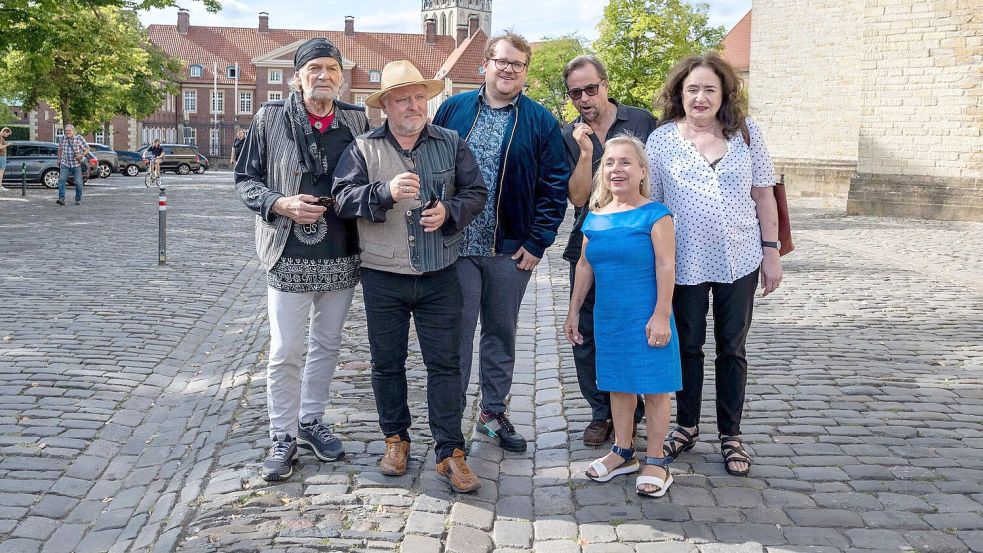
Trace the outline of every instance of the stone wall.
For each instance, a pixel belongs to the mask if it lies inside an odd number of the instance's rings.
[[[920,4],[887,0],[865,0],[861,78],[863,82],[861,126],[859,137],[858,175],[852,183],[848,204],[849,213],[891,214],[946,219],[983,219],[983,16],[983,7],[978,0],[940,0]]]
[[[789,194],[848,196],[848,213],[983,220],[983,20],[980,0],[938,0],[914,3],[908,0],[863,0],[781,1],[754,1],[754,23],[752,31],[750,94],[752,116],[760,123],[779,172],[785,172]]]
[[[793,195],[846,197],[857,162],[857,139],[860,123],[861,82],[858,78],[863,11],[862,3],[851,0],[758,0],[753,3],[753,20],[750,59],[749,97],[751,115],[761,127],[778,172],[785,172],[788,194]]]

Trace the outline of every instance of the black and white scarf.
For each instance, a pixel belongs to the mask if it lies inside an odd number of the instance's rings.
[[[298,149],[298,154],[300,161],[306,172],[310,173],[316,180],[326,173],[327,159],[320,147],[320,142],[313,129],[308,118],[308,114],[304,105],[302,93],[294,91],[289,94],[285,106],[285,111],[292,138]]]

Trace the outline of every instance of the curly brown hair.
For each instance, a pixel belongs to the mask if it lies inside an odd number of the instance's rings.
[[[655,100],[655,108],[662,111],[659,126],[685,118],[685,112],[682,97],[683,82],[696,67],[706,67],[712,70],[720,79],[722,87],[722,103],[715,117],[721,124],[724,135],[728,138],[742,129],[747,113],[746,99],[743,80],[739,77],[732,66],[715,51],[707,54],[688,57],[680,61],[670,70],[664,87]]]

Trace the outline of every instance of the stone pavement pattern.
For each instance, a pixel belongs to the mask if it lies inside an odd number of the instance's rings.
[[[264,354],[268,343],[263,276],[251,254],[252,224],[223,180],[172,187],[170,266],[157,269],[154,197],[146,191],[122,190],[93,194],[78,211],[32,197],[28,202],[0,202],[0,292],[7,307],[0,315],[0,551],[342,551],[473,552],[836,551],[983,551],[983,281],[983,224],[843,217],[828,210],[799,207],[795,212],[798,251],[785,259],[786,281],[778,294],[758,302],[748,348],[751,367],[744,432],[756,459],[751,478],[729,477],[722,468],[711,403],[706,400],[700,445],[673,464],[675,484],[661,501],[636,496],[629,477],[598,485],[582,476],[587,464],[604,451],[583,446],[579,436],[590,415],[577,387],[571,352],[559,331],[567,310],[568,266],[553,247],[532,277],[521,317],[517,369],[511,402],[512,420],[531,441],[528,453],[504,453],[484,442],[473,442],[469,462],[484,484],[475,496],[454,495],[434,474],[433,450],[426,424],[423,366],[415,342],[409,361],[414,422],[411,470],[402,478],[381,477],[376,466],[383,448],[372,397],[361,299],[356,296],[326,419],[336,424],[349,454],[344,462],[320,463],[304,452],[292,481],[271,486],[257,477],[266,435]],[[712,399],[712,376],[705,396]]]

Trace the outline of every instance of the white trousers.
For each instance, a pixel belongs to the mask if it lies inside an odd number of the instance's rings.
[[[336,367],[344,322],[353,299],[354,288],[334,292],[300,293],[283,292],[268,286],[268,308],[271,336],[271,343],[267,371],[267,399],[271,439],[279,433],[297,437],[298,421],[306,423],[323,417],[328,402],[330,386]],[[308,332],[308,347],[306,363],[301,366],[306,328]]]

